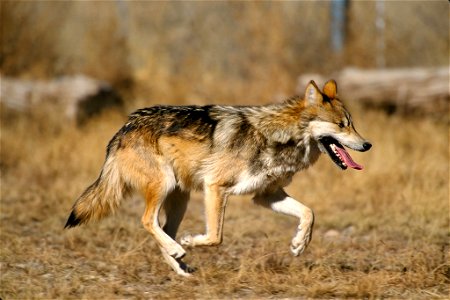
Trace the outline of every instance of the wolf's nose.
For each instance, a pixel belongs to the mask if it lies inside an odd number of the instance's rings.
[[[364,151],[365,151],[369,150],[372,146],[372,144],[368,142],[365,142],[363,145],[363,147]]]

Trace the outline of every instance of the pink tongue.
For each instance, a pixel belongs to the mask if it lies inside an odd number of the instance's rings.
[[[337,152],[338,152],[343,160],[347,166],[357,170],[362,170],[363,168],[363,166],[358,164],[355,162],[353,160],[346,150],[345,149],[340,147],[336,147]]]

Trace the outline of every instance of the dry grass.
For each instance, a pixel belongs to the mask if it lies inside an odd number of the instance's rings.
[[[352,108],[358,129],[374,143],[373,149],[366,153],[355,153],[354,157],[366,166],[364,171],[340,171],[324,156],[313,168],[298,175],[288,189],[291,194],[313,208],[316,214],[315,231],[311,245],[302,256],[295,258],[289,253],[288,246],[297,221],[253,205],[248,197],[231,198],[226,216],[224,242],[220,247],[189,249],[186,261],[199,269],[191,280],[177,277],[162,260],[154,241],[140,224],[140,215],[143,211],[143,200],[136,198],[123,204],[118,214],[103,221],[65,232],[63,226],[73,201],[97,175],[102,163],[105,145],[124,120],[122,116],[108,114],[94,120],[84,128],[62,127],[40,115],[18,116],[3,109],[1,119],[1,266],[0,296],[4,299],[45,298],[87,299],[130,298],[304,298],[431,298],[448,297],[450,272],[449,263],[448,150],[447,125],[424,119],[406,119],[395,116],[388,117],[378,112],[364,112],[357,106]],[[194,194],[179,234],[203,232],[201,194]]]
[[[316,222],[312,243],[302,256],[295,258],[289,253],[289,243],[297,221],[253,205],[248,197],[232,197],[226,214],[224,244],[219,247],[189,249],[186,261],[199,269],[191,280],[177,277],[161,259],[160,251],[139,222],[144,202],[137,198],[123,204],[118,214],[99,223],[67,231],[63,227],[74,200],[96,177],[103,162],[106,144],[125,119],[121,115],[105,114],[81,128],[60,124],[57,113],[49,115],[37,110],[27,116],[1,109],[0,295],[1,299],[60,298],[68,299],[159,298],[431,298],[448,297],[450,278],[449,253],[449,197],[448,124],[424,119],[410,119],[369,111],[353,105],[352,109],[357,127],[375,145],[370,152],[353,154],[366,167],[364,171],[340,171],[324,156],[311,170],[298,174],[288,190],[295,197],[315,210]],[[276,94],[289,94],[299,74],[315,72],[331,73],[345,65],[376,67],[374,2],[351,1],[347,46],[341,56],[333,54],[329,45],[330,2],[147,2],[92,2],[0,1],[0,73],[9,76],[39,78],[80,72],[112,83],[138,99],[127,103],[130,109],[156,102],[171,103],[230,103],[247,104],[271,101]],[[443,1],[426,2],[386,2],[386,67],[447,65],[448,61],[448,4]],[[194,194],[179,234],[203,232],[201,194]]]

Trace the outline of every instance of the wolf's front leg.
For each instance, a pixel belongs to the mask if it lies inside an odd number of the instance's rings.
[[[221,187],[217,185],[205,185],[205,198],[204,200],[205,204],[206,226],[206,234],[188,235],[183,237],[180,242],[182,245],[195,246],[204,246],[217,245],[222,242],[223,226],[224,215],[227,199],[226,195]]]
[[[291,252],[296,256],[302,253],[306,248],[312,237],[312,232],[314,221],[314,215],[312,210],[289,196],[289,195],[281,188],[273,192],[266,192],[261,194],[257,194],[253,199],[255,203],[271,209],[277,212],[299,218],[300,221],[297,230],[296,234],[293,238],[291,244]]]

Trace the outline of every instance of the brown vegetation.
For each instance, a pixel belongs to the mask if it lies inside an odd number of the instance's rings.
[[[231,198],[226,215],[224,243],[221,247],[189,249],[186,260],[198,268],[193,279],[178,278],[163,261],[154,242],[140,224],[140,216],[143,211],[143,200],[138,198],[123,203],[118,214],[103,221],[65,232],[63,226],[73,201],[97,175],[102,163],[105,145],[124,119],[111,113],[95,120],[82,129],[55,126],[43,116],[16,116],[3,109],[1,118],[2,122],[1,257],[1,280],[0,295],[5,298],[125,298],[129,297],[168,298],[351,297],[373,297],[414,298],[443,297],[447,295],[450,275],[448,233],[448,160],[447,125],[426,120],[408,120],[397,116],[387,117],[379,112],[363,111],[356,106],[352,108],[357,127],[375,144],[371,152],[353,154],[366,168],[362,171],[340,171],[324,156],[313,168],[296,176],[288,191],[316,211],[316,224],[312,243],[303,256],[291,257],[288,246],[297,221],[253,205],[248,197]],[[203,232],[201,195],[195,193],[180,234]]]

